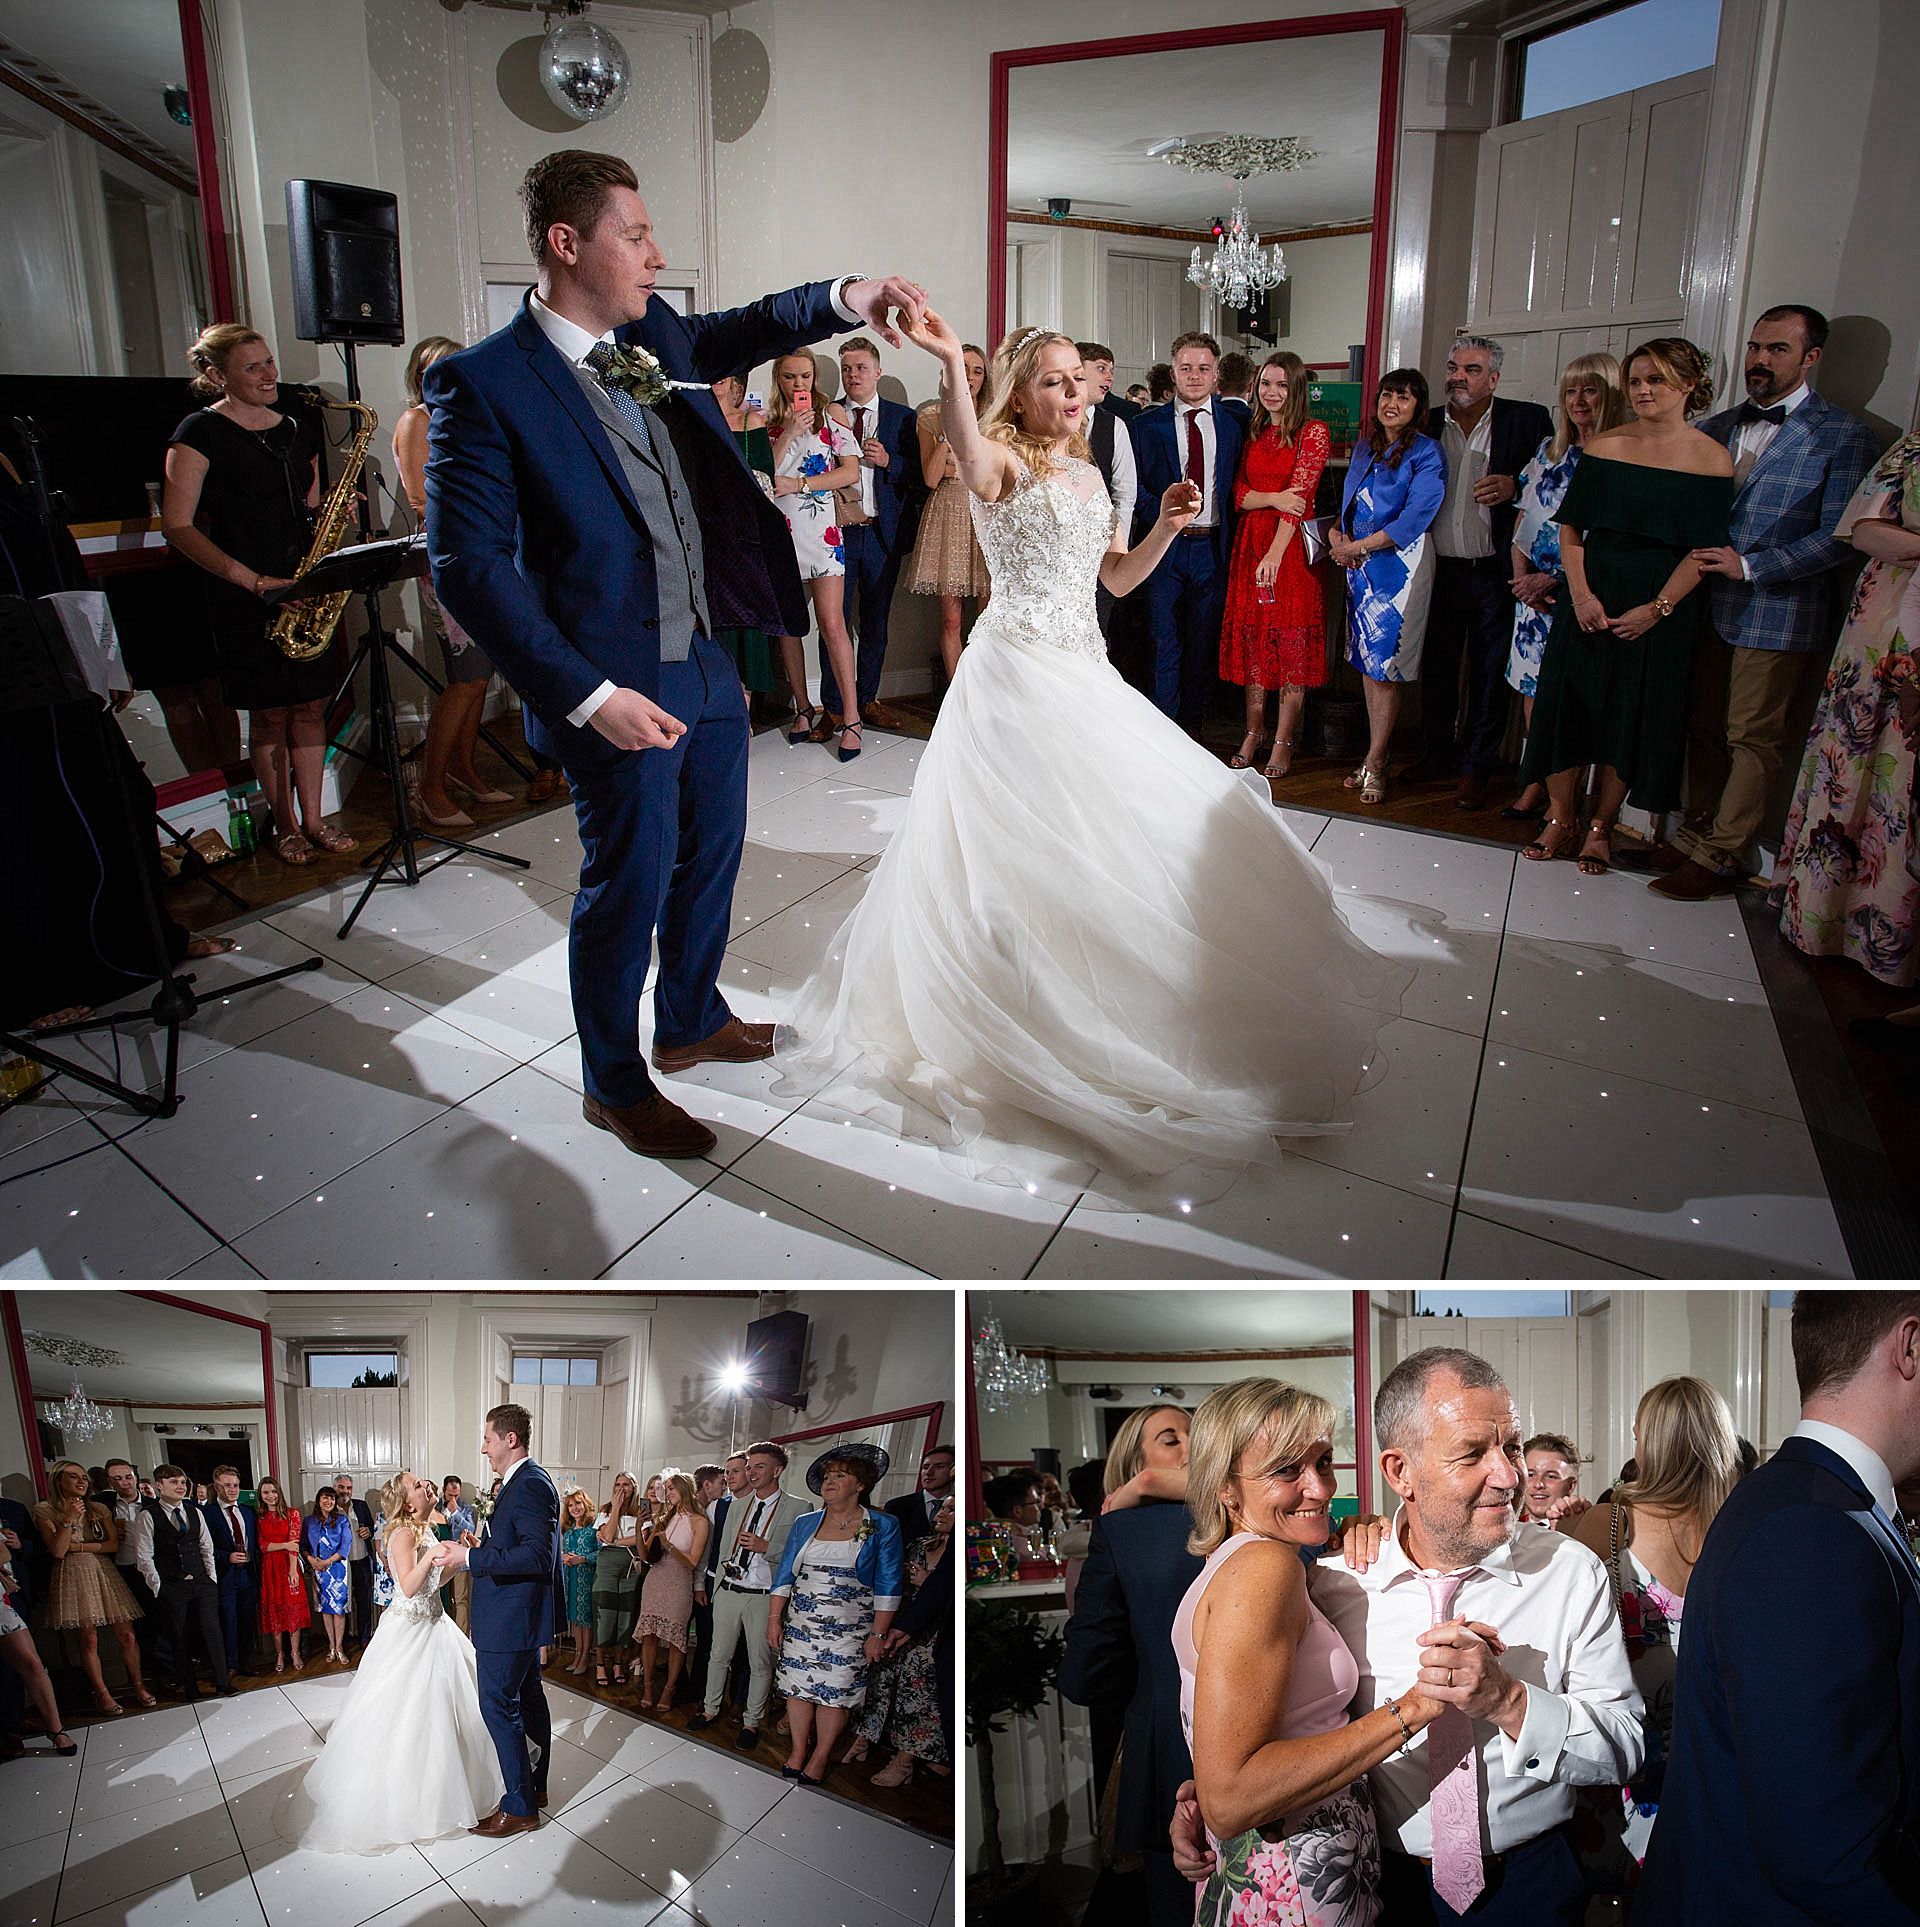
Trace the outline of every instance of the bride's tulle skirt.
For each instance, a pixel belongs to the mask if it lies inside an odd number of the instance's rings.
[[[461,1833],[498,1808],[505,1788],[496,1753],[480,1714],[475,1649],[454,1620],[443,1613],[416,1615],[396,1605],[384,1613],[318,1756],[282,1816],[279,1832],[302,1847],[327,1852],[373,1853]]]
[[[1037,1194],[1137,1210],[1217,1196],[1245,1168],[1278,1160],[1277,1140],[1345,1132],[1381,1026],[1395,1016],[1412,972],[1377,955],[1349,931],[1324,876],[1273,806],[1265,782],[1234,775],[1099,659],[997,633],[991,607],[965,652],[918,770],[906,817],[823,965],[784,1009],[776,1057],[785,1092],[815,1092],[897,1134],[931,1142],[968,1174],[1021,1185]]]

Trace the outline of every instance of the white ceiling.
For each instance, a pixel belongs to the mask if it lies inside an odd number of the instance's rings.
[[[0,35],[162,147],[192,173],[193,133],[169,119],[161,99],[166,86],[187,84],[177,0],[31,0],[0,0]]]
[[[1319,157],[1297,172],[1261,176],[1247,182],[1248,208],[1262,230],[1285,230],[1369,219],[1374,194],[1381,36],[1365,32],[1017,68],[1008,77],[1008,208],[1043,211],[1048,197],[1069,197],[1075,216],[1200,229],[1230,208],[1234,183],[1224,176],[1198,174],[1146,156],[1146,149],[1168,138],[1229,134],[1300,137]]]
[[[22,1290],[17,1297],[23,1331],[60,1335],[117,1352],[125,1362],[119,1365],[74,1367],[42,1356],[28,1344],[27,1357],[35,1397],[63,1398],[77,1376],[89,1397],[159,1404],[260,1404],[264,1398],[260,1335],[255,1329],[118,1292]]]
[[[1230,1352],[1242,1348],[1254,1352],[1348,1345],[1352,1337],[1353,1293],[1344,1290],[1212,1289],[1199,1293],[1171,1288],[1134,1291],[996,1291],[990,1295],[1009,1344],[1089,1352]],[[984,1301],[976,1295],[973,1311],[978,1318]]]

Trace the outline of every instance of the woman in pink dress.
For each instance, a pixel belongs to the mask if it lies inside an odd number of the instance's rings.
[[[1188,1549],[1207,1558],[1176,1614],[1172,1638],[1181,1678],[1182,1719],[1193,1755],[1198,1804],[1216,1864],[1198,1899],[1195,1927],[1365,1927],[1379,1918],[1380,1855],[1365,1773],[1440,1715],[1442,1706],[1415,1689],[1353,1721],[1347,1716],[1360,1676],[1352,1653],[1309,1598],[1301,1550],[1326,1543],[1337,1481],[1332,1470],[1334,1411],[1326,1399],[1273,1379],[1249,1379],[1221,1387],[1194,1414],[1189,1445],[1188,1502],[1196,1524]]]

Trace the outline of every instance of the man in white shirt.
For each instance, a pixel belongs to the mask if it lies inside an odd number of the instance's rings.
[[[1466,1351],[1435,1347],[1407,1358],[1382,1383],[1374,1405],[1381,1474],[1403,1503],[1379,1558],[1364,1574],[1324,1560],[1310,1574],[1311,1596],[1358,1660],[1361,1681],[1350,1711],[1357,1718],[1414,1687],[1454,1709],[1369,1772],[1382,1850],[1382,1919],[1394,1923],[1453,1922],[1469,1913],[1476,1927],[1580,1927],[1589,1895],[1570,1835],[1577,1786],[1623,1786],[1643,1761],[1642,1700],[1635,1689],[1604,1565],[1571,1537],[1523,1528],[1513,1510],[1521,1479],[1521,1433],[1514,1398],[1490,1363]],[[1176,1820],[1175,1859],[1191,1873],[1196,1839]],[[1490,1626],[1504,1646],[1497,1650],[1469,1628]]]
[[[218,1571],[211,1531],[199,1507],[190,1502],[187,1473],[176,1465],[164,1464],[153,1469],[154,1499],[142,1501],[133,1528],[133,1563],[166,1636],[164,1645],[173,1670],[172,1695],[189,1700],[198,1696],[191,1641],[197,1635],[206,1654],[217,1693],[233,1696],[221,1616]]]
[[[688,1721],[688,1731],[701,1731],[719,1717],[735,1646],[744,1638],[749,1668],[749,1697],[736,1746],[745,1752],[754,1749],[772,1683],[775,1656],[767,1643],[769,1596],[792,1523],[802,1510],[799,1501],[779,1488],[788,1455],[776,1442],[752,1443],[747,1454],[748,1491],[732,1500],[724,1534],[723,1560],[713,1598],[713,1643],[708,1662],[703,1710]]]
[[[1772,1458],[1739,1483],[1714,1518],[1689,1581],[1670,1752],[1633,1917],[1662,1922],[1846,1923],[1851,1927],[1920,1920],[1920,1571],[1897,1507],[1896,1489],[1920,1477],[1920,1290],[1801,1290],[1794,1299],[1791,1342],[1803,1416]]]

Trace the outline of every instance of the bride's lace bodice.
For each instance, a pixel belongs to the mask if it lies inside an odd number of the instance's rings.
[[[394,1599],[385,1612],[407,1619],[429,1620],[444,1617],[445,1608],[439,1595],[447,1576],[445,1569],[436,1567],[430,1573],[427,1581],[412,1598],[400,1590],[396,1579]],[[420,1539],[421,1557],[430,1557],[435,1540],[429,1534]]]
[[[991,573],[992,593],[986,619],[993,631],[1015,643],[1065,650],[1107,664],[1106,646],[1098,628],[1095,592],[1100,561],[1112,543],[1115,510],[1097,467],[1069,457],[1046,479],[1036,479],[1023,466],[1013,492],[991,504],[969,497],[974,526]]]

